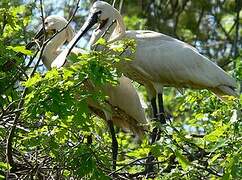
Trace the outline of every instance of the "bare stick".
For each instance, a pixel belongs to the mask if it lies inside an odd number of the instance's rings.
[[[112,6],[115,8],[115,6],[116,0],[113,0]]]
[[[144,160],[150,157],[150,156],[146,157],[145,157],[137,159],[133,161],[118,169],[110,173],[109,176],[110,176],[119,171],[125,168],[125,167],[129,167],[128,166],[133,164],[139,161]]]
[[[122,11],[123,6],[124,2],[124,0],[120,0],[119,9],[120,14]]]
[[[43,43],[46,44],[51,41],[54,37],[60,33],[68,27],[75,15],[78,9],[78,5],[80,1],[81,0],[78,0],[77,3],[76,7],[72,15],[68,21],[68,22],[62,29],[58,31],[50,38]]]

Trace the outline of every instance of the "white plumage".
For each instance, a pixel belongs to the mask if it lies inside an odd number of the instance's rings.
[[[223,99],[225,94],[226,95],[236,96],[236,81],[223,70],[207,58],[199,53],[196,49],[188,44],[166,35],[157,32],[144,30],[130,31],[125,31],[125,26],[122,18],[119,12],[113,7],[107,3],[102,1],[97,1],[92,6],[89,17],[81,29],[68,45],[67,49],[55,60],[61,63],[70,50],[81,37],[95,24],[99,24],[98,28],[94,30],[91,39],[92,44],[96,42],[111,26],[115,26],[114,30],[110,32],[111,34],[107,40],[110,43],[126,38],[132,38],[136,41],[137,45],[134,61],[128,62],[121,62],[123,63],[120,67],[122,72],[128,77],[144,85],[146,88],[150,99],[155,98],[157,93],[162,93],[162,88],[165,86],[171,86],[180,88],[185,87],[210,90]],[[59,66],[55,62],[51,66]]]
[[[236,81],[223,70],[207,58],[199,53],[195,48],[183,42],[163,34],[151,31],[126,31],[124,38],[125,37],[134,38],[137,43],[137,50],[135,59],[133,61],[129,62],[127,66],[130,66],[131,72],[133,68],[140,76],[141,80],[136,81],[143,81],[144,85],[149,84],[154,87],[152,89],[158,91],[157,85],[166,86],[195,88],[200,89],[205,88],[210,90],[220,97],[224,95],[229,95],[236,96],[236,92],[234,90],[236,86]],[[132,78],[132,72],[128,77]],[[129,71],[122,70],[126,73],[129,73]]]

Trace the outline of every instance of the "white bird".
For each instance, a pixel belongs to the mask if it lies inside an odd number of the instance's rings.
[[[195,48],[184,42],[161,33],[147,30],[136,30],[126,31],[122,17],[118,11],[108,3],[101,1],[96,1],[90,9],[90,15],[81,29],[68,45],[52,64],[52,66],[61,66],[67,56],[71,50],[79,40],[93,25],[98,24],[98,26],[94,31],[91,38],[92,43],[95,43],[112,25],[116,26],[107,40],[108,44],[128,37],[136,41],[136,47],[135,58],[131,61],[120,62],[121,64],[119,67],[122,72],[128,77],[144,85],[147,91],[148,96],[152,106],[154,115],[157,119],[157,112],[156,97],[158,94],[159,111],[161,122],[165,123],[164,109],[163,107],[162,92],[164,86],[170,86],[180,88],[187,88],[206,89],[210,90],[220,98],[225,98],[225,95],[237,96],[235,89],[236,87],[236,81],[231,77],[222,69],[206,57],[200,54]]]
[[[145,126],[147,123],[143,109],[137,92],[133,86],[131,80],[124,76],[118,79],[119,83],[117,86],[107,85],[102,88],[103,92],[109,97],[108,102],[110,106],[106,107],[105,110],[98,104],[90,99],[88,102],[90,109],[96,114],[100,116],[105,119],[108,123],[112,134],[113,146],[117,150],[113,149],[113,169],[116,165],[118,144],[114,132],[112,122],[116,125],[122,128],[128,129],[140,136],[144,133]],[[47,44],[43,52],[43,62],[45,66],[49,69],[51,64],[57,56],[61,51],[59,48],[67,41],[70,41],[74,35],[74,31],[69,24],[68,27],[58,34],[51,40]],[[45,18],[45,29],[47,36],[52,35],[66,26],[67,22],[64,18],[59,16],[52,15]],[[44,30],[42,28],[35,37],[39,39],[43,38],[44,34],[43,35]],[[91,82],[86,82],[90,88]],[[96,87],[91,87],[92,88]]]

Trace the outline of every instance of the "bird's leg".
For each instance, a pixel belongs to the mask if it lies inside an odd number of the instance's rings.
[[[155,118],[159,117],[156,115],[158,115],[158,111],[156,101],[156,97],[155,97],[151,99],[151,103],[153,114],[153,118],[157,119]]]
[[[147,177],[151,177],[149,176],[154,173],[154,165],[148,163],[154,162],[152,161],[155,159],[151,152],[149,152],[148,156],[149,156],[147,160],[145,161],[149,164],[145,167],[145,171],[147,172]],[[151,104],[153,113],[153,117],[156,122],[158,119],[158,113],[156,101],[156,97],[155,97],[151,99]],[[152,132],[151,135],[151,140],[150,144],[152,145],[157,139],[158,133],[158,129],[159,128],[155,127]]]
[[[156,101],[156,97],[155,97],[151,99],[151,104],[153,112],[153,117],[156,121],[158,118],[158,111]],[[156,141],[157,137],[157,135],[158,129],[155,127],[152,132],[151,137],[151,144],[152,144]]]
[[[113,160],[113,164],[112,166],[113,170],[116,170],[116,166],[118,151],[118,144],[115,134],[114,125],[113,127],[113,123],[110,119],[108,122],[108,126],[109,126],[112,139],[112,148]]]
[[[166,123],[166,119],[165,114],[163,102],[163,97],[162,93],[159,93],[158,96],[158,102],[159,108],[159,112],[158,116],[161,123],[164,124]]]

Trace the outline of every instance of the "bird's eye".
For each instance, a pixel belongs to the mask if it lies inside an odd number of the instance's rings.
[[[47,26],[48,24],[48,22],[44,22],[44,25]]]

